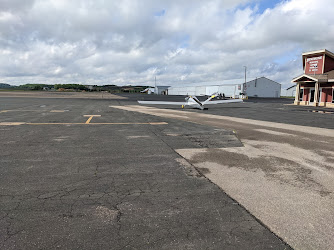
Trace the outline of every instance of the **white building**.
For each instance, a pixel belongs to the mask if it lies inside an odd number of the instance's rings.
[[[293,85],[286,89],[282,89],[281,94],[281,96],[290,97],[294,97],[295,95],[296,89],[296,85]]]
[[[264,97],[279,98],[281,94],[281,84],[280,84],[265,77],[260,77],[248,82],[244,83],[240,80],[236,80],[236,83],[232,84],[211,85],[175,87],[169,87],[167,93],[169,95],[210,95],[214,93],[219,93],[223,94],[227,97],[234,97],[238,98],[240,94],[244,94],[251,97]]]
[[[155,86],[154,94],[163,95],[167,95],[168,93],[168,88],[171,86]]]
[[[245,83],[247,84],[243,84],[243,93],[250,97],[260,97],[275,98],[279,98],[281,94],[281,84],[278,83],[265,77],[260,77],[248,82]]]
[[[168,95],[193,95],[197,96],[204,95],[211,95],[214,93],[221,93],[225,95],[226,97],[230,97],[239,96],[239,95],[241,91],[241,85],[239,84],[230,84],[228,85],[213,85],[199,86],[179,87],[170,87],[168,90]]]

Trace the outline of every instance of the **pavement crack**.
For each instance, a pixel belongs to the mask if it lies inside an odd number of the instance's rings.
[[[152,129],[149,130],[158,138],[169,148],[174,152],[180,157],[180,159],[179,161],[177,160],[184,168],[187,175],[193,177],[202,178],[203,176],[199,170],[185,158],[180,154],[171,146],[160,136]]]

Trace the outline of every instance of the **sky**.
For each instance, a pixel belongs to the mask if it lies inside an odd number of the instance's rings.
[[[16,85],[28,83],[62,84],[69,83],[100,85],[110,84],[123,85],[154,85],[155,77],[158,85],[189,86],[193,84],[218,84],[244,78],[245,65],[247,69],[247,81],[263,76],[281,83],[283,88],[291,86],[291,80],[303,73],[301,54],[310,51],[324,49],[334,52],[334,0],[291,0],[287,1],[267,0],[116,0],[0,0],[0,82]]]

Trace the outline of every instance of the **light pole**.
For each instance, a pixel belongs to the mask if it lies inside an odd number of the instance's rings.
[[[246,74],[247,66],[243,66],[245,69],[245,74],[244,72],[245,80],[245,85],[246,83]]]
[[[246,95],[246,89],[247,91],[246,82],[246,76],[247,66],[243,66],[245,69],[245,74],[244,72],[245,79],[243,91],[243,94]]]
[[[153,94],[157,94],[156,79],[156,75],[155,77],[155,93]]]

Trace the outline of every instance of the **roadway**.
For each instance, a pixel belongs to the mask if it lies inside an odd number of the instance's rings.
[[[290,247],[216,185],[206,178],[177,153],[176,149],[187,148],[201,148],[205,146],[243,146],[231,131],[165,118],[112,108],[108,105],[134,104],[134,100],[117,98],[104,99],[78,98],[52,98],[37,94],[24,97],[1,97],[0,102],[0,131],[1,139],[0,162],[0,249],[7,249],[198,249],[257,249],[286,249]],[[174,136],[183,132],[183,137]]]
[[[243,145],[242,147],[200,148],[179,149],[175,150],[209,179],[220,187],[289,244],[296,249],[333,249],[334,227],[334,145],[334,114],[330,109],[292,106],[287,100],[250,99],[247,103],[220,105],[201,112],[194,109],[184,110],[178,109],[142,106],[137,105],[118,107],[125,110],[162,117],[172,117],[176,119],[217,128],[232,130]]]
[[[136,105],[136,99],[151,98],[141,95],[103,97],[49,98],[38,92],[38,96],[2,97],[0,101],[0,131],[1,139],[0,164],[0,249],[68,248],[157,249],[290,249],[288,244],[297,249],[316,249],[332,247],[333,229],[333,137],[333,115],[309,112],[307,108],[290,106],[288,101],[270,102],[261,100],[239,104],[222,105],[202,111],[165,107],[148,107]],[[180,99],[167,97],[153,97],[164,99]]]

